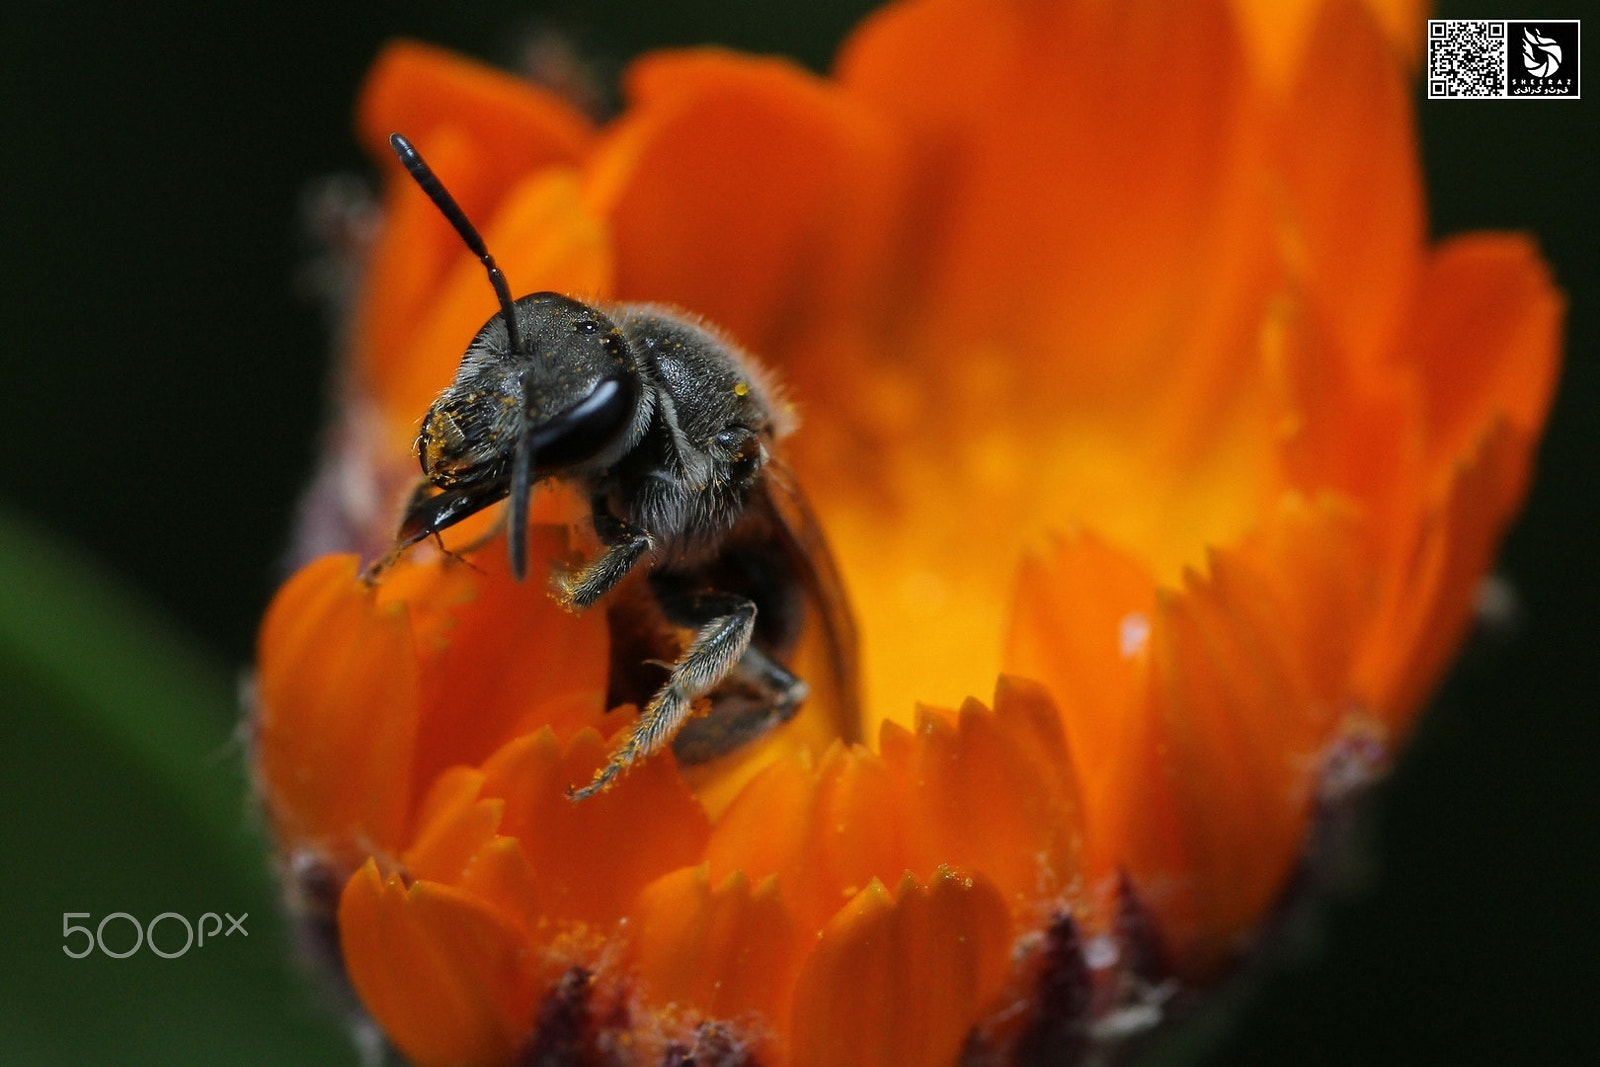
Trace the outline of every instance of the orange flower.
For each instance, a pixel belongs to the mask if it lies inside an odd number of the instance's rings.
[[[369,556],[385,548],[410,477],[415,425],[495,305],[478,264],[386,153],[392,129],[413,138],[480,228],[513,285],[601,300],[666,300],[705,315],[780,371],[805,415],[791,457],[830,534],[862,632],[866,747],[833,742],[826,695],[727,767],[684,773],[662,755],[592,801],[568,803],[630,716],[606,710],[607,634],[603,614],[563,615],[536,582],[512,582],[497,542],[462,564],[421,545],[369,588],[350,554],[312,560],[281,591],[262,626],[256,736],[262,794],[296,884],[336,913],[343,967],[366,1008],[400,1050],[419,1063],[492,1062],[588,1048],[626,1060],[916,1065],[1082,1053],[1205,985],[1241,957],[1302,866],[1314,820],[1381,771],[1458,646],[1500,536],[1521,502],[1556,374],[1562,302],[1528,239],[1481,233],[1428,246],[1406,77],[1420,34],[1414,4],[1337,0],[1134,3],[914,0],[876,14],[846,44],[833,77],[714,50],[652,54],[629,70],[624,114],[598,130],[540,89],[417,44],[394,45],[377,63],[361,103],[361,133],[389,168],[385,220],[353,324],[349,386],[328,489],[313,498],[340,547]],[[572,555],[571,508],[552,493],[537,501],[533,560]]]

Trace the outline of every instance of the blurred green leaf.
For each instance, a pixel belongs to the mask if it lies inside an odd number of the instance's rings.
[[[128,1063],[349,1063],[353,1058],[336,1012],[318,1005],[326,996],[317,981],[298,972],[277,907],[267,848],[247,799],[242,746],[233,735],[237,703],[230,673],[187,644],[160,615],[118,587],[92,563],[0,510],[0,812],[0,909],[4,966],[0,971],[0,1062],[37,1064]],[[76,925],[103,926],[104,945],[117,953],[135,945],[134,920],[142,927],[169,911],[196,923],[203,914],[243,916],[247,935],[211,936],[169,960],[143,946],[121,960],[96,951],[78,960],[85,934],[63,938],[64,914]],[[155,931],[163,951],[176,954],[187,939],[182,921],[167,917]]]

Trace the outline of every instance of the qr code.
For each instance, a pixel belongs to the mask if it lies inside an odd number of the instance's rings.
[[[1428,96],[1433,97],[1505,97],[1508,65],[1506,23],[1502,21],[1458,20],[1430,20],[1429,26],[1428,69]]]
[[[1579,20],[1502,21],[1494,20],[1429,20],[1428,29],[1427,97],[1434,99],[1578,99],[1581,95],[1581,28]]]

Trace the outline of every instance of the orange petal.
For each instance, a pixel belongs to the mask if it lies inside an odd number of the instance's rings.
[[[1352,712],[1349,675],[1378,604],[1372,563],[1355,516],[1332,500],[1310,505],[1291,500],[1259,535],[1234,550],[1216,552],[1209,579],[1190,578],[1182,594],[1163,598],[1152,637],[1152,682],[1146,744],[1160,780],[1153,789],[1163,799],[1150,805],[1136,776],[1126,782],[1121,868],[1127,871],[1187,971],[1203,975],[1241,948],[1241,939],[1282,893],[1301,854],[1327,758]],[[1167,840],[1149,824],[1166,823]]]
[[[798,877],[807,863],[806,844],[814,834],[811,825],[819,816],[816,803],[817,775],[815,769],[796,759],[781,761],[766,768],[745,786],[716,824],[705,852],[710,865],[710,877],[720,881],[739,871],[759,881],[777,873],[793,885],[800,884]]]
[[[819,912],[799,912],[815,930],[874,878],[883,879],[906,869],[909,858],[905,850],[906,798],[881,758],[863,747],[835,747],[819,769],[812,836],[798,858],[805,869],[802,877],[783,881],[784,886],[796,885],[795,900],[810,900],[820,907]]]
[[[414,41],[398,40],[387,45],[374,62],[361,93],[356,125],[375,158],[393,159],[387,137],[397,130],[418,144],[437,127],[455,127],[468,133],[483,146],[498,145],[497,168],[506,175],[517,175],[551,162],[575,161],[584,153],[594,132],[589,122],[563,99],[520,78],[439,48]]]
[[[785,349],[784,336],[814,319],[829,320],[849,308],[871,308],[881,291],[884,236],[893,217],[897,166],[887,131],[837,88],[785,61],[750,59],[715,50],[650,55],[635,63],[628,73],[629,109],[597,151],[588,175],[589,202],[607,219],[615,238],[617,298],[672,301],[707,317],[765,356]]]
[[[1153,738],[1162,762],[1168,769],[1171,808],[1157,817],[1169,818],[1181,839],[1181,860],[1150,865],[1134,839],[1129,839],[1126,867],[1148,904],[1164,921],[1162,927],[1180,957],[1202,971],[1219,963],[1286,885],[1307,829],[1320,755],[1343,708],[1297,689],[1294,657],[1299,651],[1274,638],[1271,604],[1254,603],[1242,575],[1224,567],[1228,578],[1190,584],[1183,595],[1163,602],[1154,634]],[[1330,649],[1331,658],[1349,658],[1350,650]]]
[[[816,769],[798,760],[779,761],[761,773],[740,794],[718,822],[706,850],[711,877],[719,880],[737,871],[757,880],[776,875],[798,923],[806,930],[818,930],[841,905],[874,878],[905,869],[902,799],[881,758],[863,748],[838,746],[832,748]]]
[[[1400,56],[1414,68],[1421,59],[1426,20],[1431,6],[1430,0],[1364,0],[1365,6],[1369,9]]]
[[[1274,269],[1269,219],[1259,190],[1265,122],[1253,104],[1226,14],[1216,5],[1041,4],[935,0],[887,8],[862,26],[840,57],[840,79],[908,130],[924,185],[909,192],[920,229],[902,270],[918,288],[909,319],[877,355],[891,369],[850,387],[901,415],[903,432],[850,458],[867,472],[817,490],[861,617],[869,710],[893,716],[915,698],[956,707],[968,695],[986,693],[1002,665],[999,642],[1017,558],[1040,532],[1090,520],[1170,577],[1249,525],[1275,486],[1270,404],[1254,372],[1258,314]],[[1155,68],[1173,89],[1160,97],[1114,91]],[[870,492],[847,492],[859,479]]]
[[[1212,302],[1246,282],[1252,228],[1242,215],[1252,194],[1238,169],[1254,150],[1243,72],[1226,14],[1212,4],[1047,4],[982,0],[937,0],[887,7],[860,26],[840,54],[837,76],[853,91],[882,108],[915,139],[926,204],[918,204],[920,243],[908,272],[923,283],[910,332],[929,349],[945,354],[957,413],[968,398],[958,386],[1004,351],[1027,373],[1028,388],[1008,393],[1021,419],[1069,404],[1090,410],[1112,398],[1118,409],[1141,410],[1130,397],[1146,398],[1183,345],[1185,331],[1209,325]],[[1108,88],[1141,82],[1161,70],[1162,93],[1132,93]]]
[[[797,1065],[916,1067],[955,1063],[967,1031],[1002,991],[1012,936],[1006,906],[987,881],[963,879],[944,871],[923,888],[908,876],[893,895],[876,880],[864,889],[827,925],[803,965],[795,987],[791,1063]]]
[[[476,853],[495,837],[503,807],[500,801],[480,799],[484,775],[480,770],[456,766],[437,778],[420,808],[411,845],[404,856],[407,875],[411,877],[447,884],[457,884]]]
[[[1155,581],[1143,564],[1085,531],[1076,530],[1054,541],[1052,553],[1029,555],[1019,571],[1004,662],[1005,673],[1042,682],[1061,710],[1077,770],[1088,796],[1105,792],[1131,708],[1144,699],[1150,636],[1155,616]]]
[[[1231,4],[1250,55],[1264,83],[1273,91],[1285,92],[1293,82],[1302,62],[1307,41],[1324,0],[1232,0]]]
[[[1317,47],[1310,49],[1284,113],[1278,137],[1285,188],[1280,240],[1292,275],[1303,279],[1312,300],[1326,315],[1341,352],[1358,363],[1373,363],[1398,337],[1420,268],[1424,234],[1423,193],[1409,88],[1366,10],[1351,2],[1325,3],[1312,35]]]
[[[1192,593],[1163,599],[1153,636],[1151,701],[1141,722],[1129,725],[1130,749],[1121,762],[1127,799],[1098,798],[1107,806],[1091,813],[1091,832],[1105,833],[1097,853],[1116,856],[1115,868],[1127,871],[1187,974],[1198,977],[1213,973],[1239,946],[1236,940],[1262,912],[1288,876],[1309,813],[1304,794],[1281,795],[1280,755],[1272,746],[1275,734],[1256,746],[1249,732],[1281,705],[1272,698],[1285,696],[1281,677],[1240,678],[1238,660],[1258,651],[1246,643],[1255,635],[1240,635],[1206,617],[1217,608]],[[1222,644],[1219,664],[1208,655],[1212,641]],[[1258,659],[1245,667],[1274,667]]]
[[[1338,347],[1329,324],[1310,306],[1285,302],[1270,317],[1265,327],[1268,371],[1281,379],[1283,415],[1279,445],[1289,483],[1309,494],[1336,491],[1362,503],[1372,521],[1373,530],[1387,540],[1406,537],[1426,484],[1423,473],[1424,429],[1418,385],[1410,368],[1390,363],[1363,366],[1350,359]]]
[[[862,887],[906,867],[931,872],[948,862],[995,881],[1021,917],[1031,920],[1043,896],[1054,906],[1076,874],[1078,836],[1076,798],[1054,709],[1042,692],[1022,681],[1002,684],[995,714],[979,707],[967,708],[954,726],[932,713],[924,715],[915,734],[886,723],[881,758],[860,749],[835,748],[815,771],[794,763],[777,764],[751,783],[718,824],[707,852],[713,874],[741,870],[755,877],[776,876],[803,929],[813,929]]]
[[[1291,498],[1261,532],[1234,549],[1213,553],[1210,577],[1190,576],[1182,593],[1160,593],[1134,563],[1082,535],[1063,540],[1054,559],[1030,563],[1013,640],[1014,669],[1031,668],[1056,690],[1083,788],[1087,828],[1085,876],[1094,895],[1088,919],[1106,923],[1119,870],[1128,873],[1185,967],[1201,974],[1221,963],[1282,888],[1298,854],[1325,755],[1346,713],[1352,665],[1377,605],[1372,558],[1356,515],[1332,498],[1311,504]]]
[[[1264,651],[1283,672],[1294,694],[1295,706],[1278,709],[1278,716],[1292,735],[1299,728],[1292,724],[1297,715],[1327,716],[1350,698],[1352,665],[1379,603],[1378,557],[1369,524],[1357,508],[1337,496],[1323,495],[1311,500],[1296,496],[1287,497],[1261,527],[1239,545],[1214,552],[1211,563],[1211,582],[1237,625],[1264,643]],[[1284,740],[1280,752],[1304,748],[1304,738],[1297,742]],[[1322,734],[1323,726],[1312,723],[1310,737]]]
[[[409,783],[419,715],[419,685],[407,620],[403,611],[382,608],[375,593],[357,580],[355,557],[330,555],[304,566],[276,595],[263,622],[258,644],[258,705],[255,752],[264,795],[281,841],[335,843],[345,848],[398,850],[410,807]]]
[[[645,999],[655,1005],[677,1004],[696,1011],[705,1019],[737,1020],[752,1013],[762,1018],[754,1029],[768,1028],[781,1033],[786,1027],[791,992],[801,956],[807,942],[779,895],[776,879],[769,878],[754,887],[742,873],[735,873],[713,888],[706,865],[667,874],[644,889],[633,909],[636,921],[632,944]]]
[[[485,762],[483,796],[503,799],[505,807],[498,832],[519,842],[538,886],[544,916],[610,926],[627,913],[630,904],[645,885],[664,874],[700,861],[709,831],[705,816],[679,777],[670,756],[656,757],[633,769],[615,788],[576,804],[567,798],[568,788],[589,782],[604,760],[606,748],[596,733],[588,729],[572,739],[564,751],[548,728],[510,742]]]
[[[1416,331],[1401,353],[1414,356],[1422,375],[1427,406],[1429,467],[1436,480],[1450,477],[1454,464],[1471,452],[1491,420],[1503,417],[1518,434],[1534,436],[1547,417],[1558,371],[1564,303],[1532,241],[1523,235],[1475,234],[1448,240],[1433,253],[1424,274],[1418,302]]]
[[[753,878],[777,877],[802,929],[815,930],[867,884],[909,870],[928,876],[946,864],[986,877],[1023,919],[1031,919],[1040,899],[1056,900],[1076,878],[1080,836],[1078,799],[1055,709],[1042,689],[1021,680],[1002,681],[993,713],[974,702],[952,721],[937,713],[920,712],[914,731],[884,723],[879,756],[859,747],[835,746],[815,770],[796,760],[771,766],[748,785],[716,825],[706,853],[713,879],[741,872]]]
[[[418,640],[424,713],[418,740],[417,780],[420,788],[452,764],[479,765],[510,739],[550,725],[563,740],[586,727],[605,724],[605,689],[609,672],[606,623],[602,612],[574,615],[561,609],[540,579],[518,581],[511,577],[503,545],[498,539],[475,557],[474,570],[450,561],[415,563],[416,568],[436,574],[438,584],[426,595],[412,595],[412,611],[427,615],[425,637]],[[570,554],[565,530],[541,526],[530,530],[529,557],[535,573]]]
[[[993,713],[974,700],[963,707],[954,725],[935,715],[921,714],[911,735],[887,723],[884,729],[883,759],[900,791],[906,842],[904,867],[930,873],[943,864],[984,876],[1003,896],[1020,922],[1039,921],[1042,911],[1058,910],[1064,895],[1076,890],[1081,870],[1081,809],[1058,713],[1047,693],[1038,684],[1019,679],[1002,679]],[[850,819],[866,822],[882,817],[871,808],[861,807],[847,813]]]
[[[340,902],[339,923],[347,972],[364,1005],[398,1049],[416,1064],[509,1063],[532,1024],[535,958],[516,930],[493,911],[465,892],[422,880],[406,887],[397,875],[384,879],[370,859],[348,882]]]
[[[498,834],[504,808],[502,799],[481,797],[485,774],[473,768],[455,767],[441,775],[421,807],[412,844],[403,857],[407,877],[462,889],[497,911],[500,916],[524,929],[532,928],[540,912],[540,900],[533,873],[517,840]]]
[[[1312,33],[1317,17],[1329,0],[1232,0],[1231,4],[1253,61],[1266,85],[1273,91],[1285,92],[1305,62],[1307,48],[1320,47],[1322,42]],[[1365,0],[1365,6],[1382,29],[1395,56],[1414,66],[1420,57],[1426,0]]]
[[[1403,737],[1466,635],[1476,594],[1527,481],[1533,441],[1501,420],[1489,430],[1471,457],[1457,467],[1441,506],[1428,513],[1398,557],[1398,571],[1389,578],[1363,657],[1355,666],[1355,687],[1383,717],[1398,738]]]

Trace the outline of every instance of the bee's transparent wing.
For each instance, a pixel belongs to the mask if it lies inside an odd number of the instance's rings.
[[[751,507],[765,506],[770,515],[772,531],[806,590],[808,630],[814,619],[828,668],[828,679],[809,677],[814,699],[821,697],[834,711],[838,735],[847,742],[860,742],[860,712],[859,657],[857,629],[841,576],[819,522],[790,468],[774,459],[768,465],[762,487],[751,502]]]

